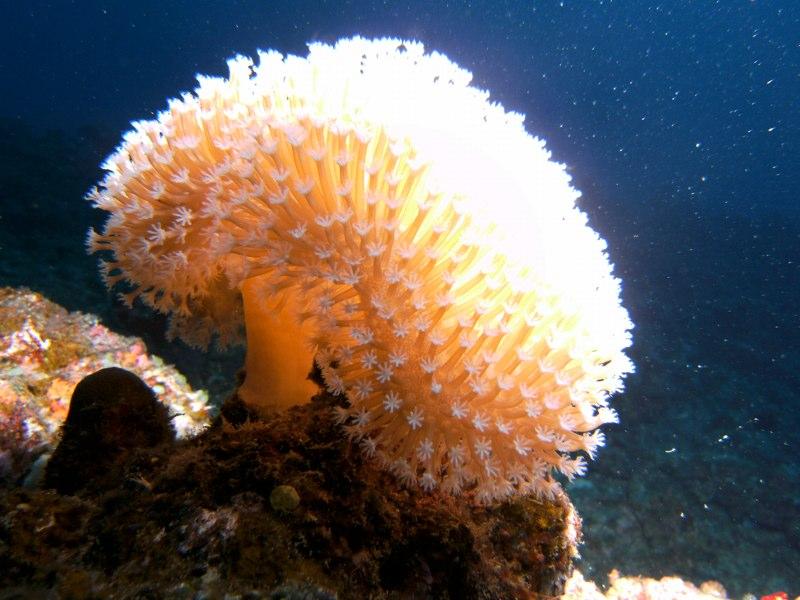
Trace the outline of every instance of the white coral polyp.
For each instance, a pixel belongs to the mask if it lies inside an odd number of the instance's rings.
[[[580,451],[592,457],[605,438],[594,429],[617,418],[606,402],[633,366],[623,352],[630,342],[630,322],[601,239],[574,205],[578,195],[562,165],[552,162],[543,142],[524,131],[523,117],[489,101],[488,93],[469,86],[471,75],[439,53],[426,54],[418,42],[353,38],[332,45],[312,44],[307,58],[260,52],[258,66],[242,56],[229,61],[229,79],[200,77],[198,90],[172,102],[156,121],[139,122],[105,164],[108,175],[90,196],[95,205],[111,213],[103,232],[87,239],[93,250],[113,250],[114,258],[103,267],[107,283],[132,282],[126,301],[137,297],[172,316],[173,331],[193,343],[207,344],[213,330],[225,341],[240,330],[239,289],[256,278],[263,297],[292,299],[294,315],[309,325],[318,360],[331,393],[345,393],[350,405],[336,416],[369,456],[391,469],[405,485],[455,493],[471,491],[479,502],[492,502],[516,493],[555,494],[558,488],[550,473],[560,471],[570,478],[586,471]]]

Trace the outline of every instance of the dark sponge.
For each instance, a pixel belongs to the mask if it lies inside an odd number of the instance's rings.
[[[45,476],[45,486],[56,489],[63,494],[74,494],[87,485],[105,482],[108,486],[117,484],[117,467],[133,449],[151,448],[161,444],[174,442],[174,433],[167,408],[159,402],[154,393],[138,376],[122,368],[112,367],[100,370],[84,378],[75,388],[66,420],[62,427],[61,440],[48,464]]]

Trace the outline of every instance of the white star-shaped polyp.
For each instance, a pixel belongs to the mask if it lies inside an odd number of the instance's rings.
[[[476,377],[469,382],[470,389],[478,396],[484,395],[488,391],[488,386],[486,382]]]
[[[515,382],[513,377],[509,375],[503,374],[499,374],[497,378],[497,385],[499,389],[505,391],[513,389],[515,386]]]
[[[525,411],[527,416],[531,418],[535,418],[541,415],[543,411],[543,408],[539,402],[527,401],[525,404]]]
[[[382,384],[388,383],[391,380],[394,370],[390,363],[384,363],[378,367],[378,372],[375,378]]]
[[[554,432],[550,429],[545,426],[537,426],[535,429],[537,437],[544,442],[552,442],[553,440]]]
[[[499,432],[506,435],[510,434],[513,429],[513,425],[509,422],[504,421],[500,418],[496,418],[495,424]]]
[[[369,350],[363,354],[361,360],[362,365],[367,369],[371,369],[377,364],[378,360],[377,353],[373,350]]]
[[[350,334],[351,338],[360,344],[365,345],[372,343],[374,338],[374,334],[372,330],[367,328],[352,327]]]
[[[478,438],[474,444],[474,449],[476,454],[479,458],[483,460],[487,460],[491,456],[492,448],[491,440],[484,438]]]
[[[414,430],[421,428],[424,420],[424,417],[422,409],[416,406],[411,412],[406,415],[406,419],[410,427]]]
[[[304,223],[299,223],[295,228],[290,230],[289,232],[292,237],[296,239],[302,239],[306,233],[307,229],[307,225]]]
[[[488,427],[489,423],[489,417],[481,413],[476,413],[472,421],[473,426],[479,431],[481,432],[485,431]]]
[[[399,395],[395,390],[391,390],[384,396],[383,406],[386,411],[390,413],[396,412],[400,408],[402,401]]]
[[[404,324],[400,323],[396,323],[393,329],[393,333],[395,337],[402,338],[406,337],[408,333],[408,327]]]
[[[377,451],[377,442],[373,439],[369,437],[362,438],[362,440],[360,445],[365,454],[370,458],[374,458]]]
[[[480,371],[481,367],[481,363],[476,359],[469,359],[464,361],[464,367],[467,373],[471,375],[475,375]]]
[[[427,492],[432,491],[436,486],[437,482],[435,477],[430,472],[426,471],[420,478],[419,485]]]
[[[372,381],[366,379],[362,379],[357,381],[353,389],[354,394],[356,399],[361,400],[365,400],[369,397],[373,390],[373,385]]]
[[[403,352],[395,350],[389,356],[389,361],[393,366],[398,367],[402,366],[407,360],[407,355]]]
[[[362,409],[355,415],[355,425],[362,427],[368,423],[370,419],[370,415],[368,410]]]
[[[468,410],[466,404],[462,401],[457,401],[452,403],[451,408],[451,412],[452,416],[458,419],[462,419],[468,415]]]
[[[514,447],[517,453],[522,456],[527,456],[531,449],[531,441],[525,437],[521,435],[516,435],[514,439]]]
[[[426,462],[432,458],[434,450],[434,447],[432,442],[428,437],[420,442],[417,448],[417,456],[421,461]]]
[[[454,467],[459,468],[464,464],[465,459],[466,455],[466,451],[463,446],[459,445],[450,448],[448,452],[449,456],[450,462]]]
[[[420,361],[420,365],[423,370],[427,373],[432,373],[436,371],[438,367],[438,362],[435,358],[431,357],[425,357]]]

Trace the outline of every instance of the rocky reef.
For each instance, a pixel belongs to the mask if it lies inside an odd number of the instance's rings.
[[[468,500],[401,490],[391,476],[364,462],[358,449],[352,449],[333,418],[338,398],[321,392],[308,404],[257,420],[234,396],[211,427],[195,438],[182,441],[142,437],[142,430],[160,430],[155,418],[131,423],[129,432],[113,427],[122,450],[94,458],[80,446],[98,446],[96,436],[77,436],[68,417],[61,445],[48,468],[44,489],[5,488],[0,495],[0,588],[19,591],[19,598],[56,592],[60,597],[183,598],[191,597],[416,598],[521,598],[559,595],[569,575],[581,525],[565,495],[547,503],[528,497],[487,508],[474,506]],[[136,393],[129,400],[94,398],[95,417],[113,422],[122,402],[144,402]],[[93,392],[108,397],[108,386],[94,385]],[[80,462],[97,463],[97,469],[79,469]]]

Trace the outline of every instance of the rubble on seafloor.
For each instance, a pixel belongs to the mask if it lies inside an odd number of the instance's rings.
[[[609,589],[602,591],[594,582],[585,580],[579,571],[575,570],[567,582],[561,600],[727,600],[729,597],[725,589],[718,581],[708,581],[701,583],[699,587],[678,577],[664,577],[659,580],[646,577],[623,577],[615,570],[609,574]],[[746,597],[745,600],[755,600],[755,597]]]
[[[191,389],[184,378],[174,367],[147,353],[144,343],[138,338],[122,336],[109,330],[93,315],[67,311],[38,293],[22,288],[0,288],[0,483],[21,483],[27,475],[31,484],[57,441],[58,429],[66,416],[73,389],[84,377],[104,367],[119,366],[134,372],[156,391],[159,399],[170,411],[172,424],[179,438],[194,435],[209,423],[212,411],[206,391]]]
[[[566,583],[560,600],[727,600],[731,598],[722,584],[716,581],[705,581],[698,586],[677,576],[666,576],[659,579],[642,576],[623,576],[615,569],[608,574],[609,585],[607,590],[601,590],[594,582],[586,580],[580,571],[576,569]],[[789,600],[790,596],[784,590],[760,596],[761,600]],[[759,600],[754,594],[747,593],[742,596],[742,600]],[[793,599],[800,600],[800,595]]]

